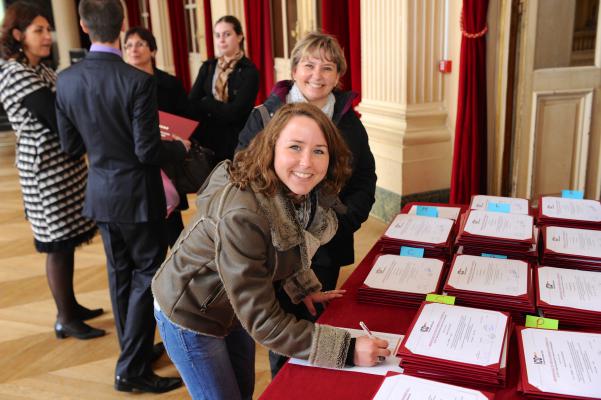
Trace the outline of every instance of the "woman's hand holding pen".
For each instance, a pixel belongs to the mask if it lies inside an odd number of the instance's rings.
[[[327,305],[329,301],[333,300],[333,299],[342,297],[347,290],[336,289],[338,290],[334,290],[323,292],[317,292],[307,295],[303,300],[303,302],[310,313],[314,316],[316,315],[316,311],[314,303],[321,303]]]
[[[362,336],[357,338],[355,343],[354,364],[357,366],[373,366],[381,362],[386,357],[390,356],[391,352],[387,348],[389,343],[385,340],[367,336]]]
[[[375,337],[363,321],[360,321],[359,324],[362,329],[368,336],[363,336],[356,339],[354,359],[355,365],[362,366],[372,366],[385,360],[391,353],[387,348],[389,343],[385,340],[379,339]]]

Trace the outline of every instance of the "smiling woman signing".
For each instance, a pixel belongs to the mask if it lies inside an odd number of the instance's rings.
[[[254,385],[254,340],[280,354],[306,359],[315,365],[340,368],[346,365],[375,366],[379,357],[388,355],[387,342],[365,336],[352,340],[346,330],[299,319],[281,309],[273,285],[282,286],[292,301],[308,303],[329,301],[341,296],[343,291],[321,292],[321,285],[310,268],[311,259],[317,248],[331,239],[338,227],[331,200],[348,178],[350,154],[332,122],[316,107],[308,104],[284,105],[247,149],[238,153],[233,162],[227,161],[216,167],[197,199],[197,213],[175,245],[172,253],[154,277],[152,288],[155,298],[155,316],[169,356],[176,366],[193,398],[210,399],[251,399]]]
[[[375,199],[375,191],[376,179],[374,158],[369,147],[367,132],[352,108],[352,102],[357,96],[355,92],[343,91],[338,88],[340,78],[345,74],[347,66],[343,52],[335,38],[329,35],[313,31],[298,41],[291,54],[292,80],[281,81],[276,84],[270,96],[262,106],[271,116],[283,105],[289,103],[310,103],[321,109],[324,114],[335,124],[352,154],[352,172],[350,178],[340,191],[340,198],[346,209],[344,213],[336,210],[339,222],[336,234],[329,243],[319,248],[312,261],[311,267],[326,291],[335,289],[341,266],[352,264],[354,260],[353,234],[367,218]],[[249,143],[263,128],[263,120],[260,109],[254,109],[239,137],[239,149],[246,147]],[[302,319],[315,320],[317,313],[312,304],[295,306],[281,289],[277,295],[284,309]],[[286,359],[270,352],[271,373],[275,375]]]

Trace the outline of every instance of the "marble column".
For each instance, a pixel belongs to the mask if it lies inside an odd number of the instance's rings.
[[[401,199],[422,200],[438,200],[446,195],[449,189],[452,154],[452,134],[448,124],[449,97],[446,93],[448,85],[445,81],[447,75],[442,74],[437,70],[438,61],[442,58],[444,37],[444,0],[363,0],[361,4],[362,92],[362,100],[358,107],[370,139],[370,145],[376,159],[377,184],[376,201],[372,214],[385,220],[391,219],[399,210]]]
[[[52,0],[51,4],[56,34],[55,40],[58,48],[59,64],[58,71],[68,67],[70,64],[69,49],[81,48],[81,45],[78,28],[79,24],[79,20],[74,2],[67,2],[63,0]]]

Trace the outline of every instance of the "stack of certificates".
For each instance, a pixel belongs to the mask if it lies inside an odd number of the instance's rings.
[[[456,304],[488,309],[509,311],[516,313],[531,313],[535,311],[535,303],[533,286],[532,269],[530,265],[524,261],[465,255],[456,255],[452,263],[443,291],[448,294],[456,297]]]
[[[462,213],[469,209],[464,205],[453,205],[441,203],[419,202],[409,202],[401,209],[401,214],[419,215],[450,219],[454,221],[457,221]]]
[[[442,280],[444,262],[436,259],[410,257],[386,254],[377,257],[373,266],[363,284],[358,290],[358,302],[374,304],[392,305],[417,308],[429,293],[438,293]]]
[[[532,215],[532,211],[528,200],[526,199],[506,197],[482,195],[474,195],[471,200],[469,209],[473,210],[505,212],[506,213],[524,215]]]
[[[550,267],[537,267],[537,306],[542,312],[544,317],[558,319],[561,326],[569,326],[589,328],[599,330],[601,329],[601,272],[584,271]]]
[[[443,218],[435,218],[424,216],[404,214],[398,214],[385,232],[381,240],[383,252],[390,253],[403,254],[400,248],[419,249],[424,257],[449,259],[453,240],[452,232],[454,224],[454,220]]]
[[[517,334],[521,368],[521,375],[518,388],[526,398],[547,399],[601,399],[601,334],[580,332],[551,330],[519,327]]]
[[[488,388],[505,387],[508,344],[511,330],[511,317],[504,312],[425,302],[418,311],[397,353],[401,360],[400,364],[405,374],[427,378],[448,383]]]
[[[489,255],[535,262],[537,258],[536,248],[538,231],[534,228],[532,216],[526,215],[474,210],[470,210],[461,217],[456,244],[463,254],[482,255]]]
[[[401,374],[397,375],[390,374],[383,381],[373,400],[412,399],[418,400],[423,399],[433,400],[438,399],[484,400],[493,400],[495,396],[493,393],[471,389],[453,385],[446,384],[434,381]]]
[[[539,204],[538,224],[543,226],[548,225],[601,230],[601,204],[598,200],[579,199],[552,197],[541,197]]]
[[[542,245],[541,264],[547,266],[595,271],[601,271],[601,231],[551,226],[542,227]]]

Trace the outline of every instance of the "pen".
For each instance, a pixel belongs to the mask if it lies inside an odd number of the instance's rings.
[[[360,321],[359,324],[362,329],[371,339],[375,339],[375,337],[371,332],[368,327],[367,327],[363,321]]]
[[[369,329],[363,321],[360,321],[359,324],[363,331],[367,334],[369,338],[373,339],[377,339],[376,338]],[[378,356],[378,362],[383,362],[385,359],[386,358],[382,356]]]

